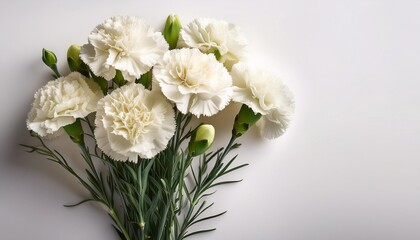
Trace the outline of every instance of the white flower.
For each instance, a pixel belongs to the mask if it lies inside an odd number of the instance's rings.
[[[168,45],[164,39],[161,33],[154,31],[152,27],[147,24],[137,17],[127,16],[116,16],[108,19],[103,23],[97,26],[90,34],[88,38],[89,44],[82,46],[80,57],[91,69],[95,75],[101,76],[110,82],[115,76],[116,70],[120,70],[125,80],[132,82],[143,74],[150,70],[168,49]]]
[[[232,91],[232,80],[226,68],[219,62],[215,59],[214,55],[209,55],[202,53],[197,49],[182,48],[170,51],[165,54],[162,62],[154,67],[153,72],[154,79],[159,85],[163,93],[167,98],[175,103],[179,111],[185,114],[189,112],[199,117],[200,115],[209,116],[213,115],[224,108],[229,103]]]
[[[215,53],[220,62],[224,63],[227,68],[231,69],[232,65],[244,59],[246,52],[247,43],[245,39],[241,34],[238,27],[225,21],[205,18],[200,18],[194,20],[181,30],[179,38],[178,46],[183,47],[188,47],[197,48],[206,53]]]
[[[61,127],[74,123],[76,119],[85,117],[90,113],[96,110],[97,103],[103,96],[101,89],[92,79],[84,77],[84,76],[77,72],[73,72],[68,75],[49,82],[43,87],[36,92],[34,102],[28,115],[27,124],[28,129],[32,130],[42,137],[49,135],[53,135],[57,134]]]
[[[253,68],[242,63],[238,63],[233,66],[231,73],[233,81],[233,94],[232,99],[233,101],[242,103],[248,106],[256,113],[262,114],[262,118],[256,124],[260,129],[263,136],[269,139],[276,138],[283,134],[287,127],[294,111],[294,104],[293,95],[286,85],[284,85],[279,77],[264,70]]]
[[[165,149],[175,130],[175,126],[174,113],[171,105],[160,92],[146,90],[141,84],[129,84],[115,90],[110,94],[106,96],[99,101],[95,121],[96,127],[95,132],[95,136],[99,148],[106,154],[115,160],[137,162],[138,155],[142,158],[151,158],[164,149]]]

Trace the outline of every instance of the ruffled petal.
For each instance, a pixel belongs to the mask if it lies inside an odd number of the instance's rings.
[[[92,31],[89,36],[89,43],[83,46],[81,52],[81,58],[92,70],[95,75],[103,77],[109,81],[114,78],[117,70],[121,71],[124,78],[129,82],[133,82],[152,68],[168,49],[169,47],[161,33],[155,32],[153,28],[137,17],[123,16],[116,16],[106,20]]]
[[[238,63],[233,66],[231,73],[234,85],[233,90],[232,100],[246,105],[251,108],[254,112],[262,115],[262,119],[256,123],[260,129],[262,135],[266,138],[271,139],[276,138],[283,134],[288,126],[295,107],[292,93],[285,84],[283,84],[279,77],[264,70],[252,67],[242,63]]]
[[[234,64],[245,59],[247,52],[247,42],[240,32],[239,28],[235,25],[224,21],[205,18],[200,18],[194,20],[188,24],[181,30],[178,42],[178,46],[196,48],[205,53],[213,53],[217,51],[220,56],[219,61],[223,63],[229,71]]]
[[[74,123],[76,119],[85,117],[96,110],[96,104],[103,95],[99,87],[92,79],[84,77],[84,76],[77,72],[73,72],[68,75],[49,82],[44,86],[38,90],[34,97],[34,101],[31,110],[28,115],[27,122],[28,129],[34,131],[41,137],[54,136],[58,135],[57,132],[64,126]]]
[[[166,53],[162,61],[153,68],[153,79],[158,83],[163,94],[170,100],[175,103],[179,111],[185,114],[189,112],[198,117],[202,115],[207,116],[211,116],[215,114],[226,107],[230,100],[232,92],[232,80],[226,68],[211,55],[204,54],[196,49],[183,48],[170,51]]]
[[[174,113],[171,104],[167,102],[163,95],[159,92],[146,90],[141,84],[129,84],[117,89],[99,101],[95,122],[96,123],[95,136],[97,140],[98,146],[103,152],[115,160],[120,161],[128,161],[137,162],[138,158],[143,158],[150,159],[165,148],[175,131],[175,126]]]

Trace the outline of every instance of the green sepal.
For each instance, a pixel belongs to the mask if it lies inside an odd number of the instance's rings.
[[[239,137],[243,135],[248,129],[260,119],[262,115],[259,113],[254,113],[252,109],[247,106],[247,105],[243,104],[238,114],[236,115],[232,132],[234,136]]]
[[[35,131],[31,130],[29,130],[29,132],[32,138],[33,137],[39,137],[39,136]]]
[[[78,117],[74,123],[67,125],[63,127],[66,132],[74,143],[79,144],[79,145],[84,143],[84,134],[80,119]]]
[[[203,140],[199,141],[196,141],[192,144],[189,145],[189,152],[191,156],[196,156],[200,155],[205,152],[208,148],[209,145],[207,140]]]
[[[146,89],[151,90],[152,86],[152,70],[151,70],[147,72],[142,75],[141,76],[140,78],[135,81],[135,82],[143,85]]]
[[[104,95],[107,95],[108,91],[109,84],[108,86],[108,84],[109,82],[105,79],[103,77],[97,76],[92,72],[90,72],[90,76],[91,75],[93,80],[99,85]]]
[[[114,79],[113,78],[114,83],[115,83],[120,87],[126,84],[127,81],[124,78],[121,71],[120,70],[116,70],[116,73]]]
[[[67,59],[68,65],[71,71],[74,72],[72,71],[77,71],[78,69],[78,63],[72,58],[68,57]]]

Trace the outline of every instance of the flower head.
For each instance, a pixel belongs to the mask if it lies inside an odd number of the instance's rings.
[[[246,105],[254,111],[254,113],[258,113],[262,115],[262,117],[257,123],[257,125],[260,129],[263,136],[270,139],[276,138],[283,134],[286,129],[294,111],[294,104],[293,95],[286,85],[284,85],[278,76],[261,69],[252,68],[242,63],[238,63],[233,66],[231,73],[233,81],[233,93],[232,100]]]
[[[232,65],[245,58],[247,42],[241,34],[238,27],[225,21],[205,18],[200,18],[194,20],[181,30],[179,40],[178,46],[183,47],[189,47],[196,48],[205,53],[214,53],[220,62],[224,63],[227,68],[231,69]]]
[[[178,109],[185,114],[189,112],[199,117],[200,115],[209,116],[213,115],[224,108],[228,104],[230,100],[232,80],[227,70],[221,63],[216,60],[214,56],[201,53],[198,49],[192,49],[185,48],[168,51],[164,56],[163,61],[154,67],[153,72],[154,79],[159,85],[163,93],[167,98],[175,103]]]
[[[110,94],[101,99],[98,104],[98,108],[95,121],[96,127],[95,132],[95,136],[99,148],[106,154],[115,160],[137,162],[138,156],[142,158],[151,158],[161,151],[165,149],[175,130],[175,126],[174,113],[171,105],[159,92],[146,90],[141,84],[129,84],[115,90]]]
[[[95,111],[97,103],[103,95],[99,86],[91,79],[85,77],[77,72],[71,72],[68,76],[59,78],[50,82],[36,92],[34,102],[28,115],[27,124],[28,129],[33,131],[42,137],[55,133],[63,127],[75,122],[77,118],[81,118],[85,117],[90,113]]]
[[[89,35],[89,43],[83,46],[81,50],[81,59],[90,67],[94,74],[103,77],[110,82],[115,76],[116,70],[120,70],[122,74],[127,81],[132,82],[143,74],[150,70],[153,65],[158,61],[168,49],[168,45],[160,32],[154,32],[153,28],[138,18],[129,16],[116,16],[108,19],[103,23],[97,26]]]

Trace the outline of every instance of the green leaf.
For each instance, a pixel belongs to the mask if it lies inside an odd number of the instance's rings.
[[[92,201],[97,201],[93,199],[86,199],[84,200],[83,200],[75,204],[63,205],[65,207],[73,207],[78,206],[84,203]]]
[[[208,232],[214,231],[217,229],[215,228],[211,228],[213,229],[208,229],[204,230],[196,231],[186,235],[185,235],[184,239],[185,238],[198,234],[200,234]]]
[[[113,81],[120,87],[126,84],[127,82],[124,78],[121,71],[120,70],[116,70],[116,73],[114,78]]]
[[[136,80],[136,83],[142,84],[145,88],[146,89],[151,90],[152,86],[152,70],[149,71],[141,75],[139,79]]]

